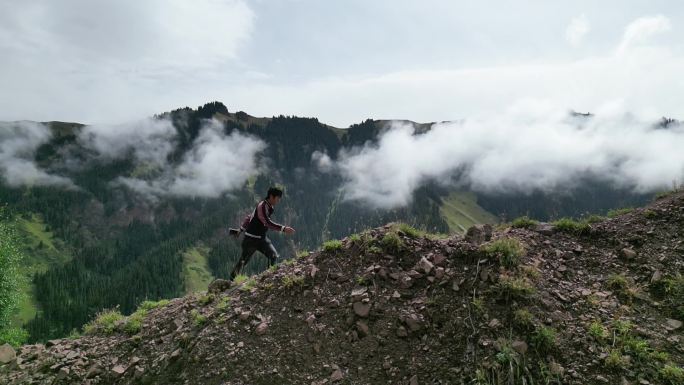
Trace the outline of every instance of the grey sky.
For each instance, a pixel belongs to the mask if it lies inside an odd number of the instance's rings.
[[[677,1],[372,1],[272,0],[268,1],[208,0],[93,1],[89,0],[0,0],[0,120],[61,120],[91,123],[115,123],[140,118],[181,106],[196,106],[210,100],[222,100],[231,111],[244,110],[255,115],[293,114],[318,117],[322,121],[343,127],[366,118],[403,118],[421,121],[447,120],[499,112],[522,100],[537,99],[584,111],[617,104],[646,115],[684,117],[684,51],[684,5]]]

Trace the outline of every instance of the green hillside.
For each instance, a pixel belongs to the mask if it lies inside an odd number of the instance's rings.
[[[48,229],[41,216],[36,214],[25,214],[16,217],[16,226],[20,242],[20,246],[24,256],[21,267],[21,272],[30,279],[35,273],[43,273],[52,267],[62,265],[70,260],[71,256],[63,242],[59,239]],[[31,280],[27,279],[21,282],[22,295],[14,321],[20,324],[24,324],[30,320],[37,314],[39,307],[35,299],[35,289]]]
[[[213,279],[207,260],[207,256],[209,249],[201,245],[186,250],[183,254],[183,263],[184,285],[186,293],[192,293],[202,291],[206,291],[209,284]]]
[[[465,233],[466,229],[475,224],[490,223],[494,223],[498,222],[497,217],[485,210],[477,204],[477,198],[475,194],[470,192],[454,191],[442,198],[442,203],[440,207],[440,213],[446,221],[449,227],[450,232],[454,233]]]

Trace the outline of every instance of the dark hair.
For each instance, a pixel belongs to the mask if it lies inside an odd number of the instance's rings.
[[[282,197],[283,193],[284,192],[280,189],[276,187],[270,187],[267,193],[266,198],[267,199],[272,196]]]

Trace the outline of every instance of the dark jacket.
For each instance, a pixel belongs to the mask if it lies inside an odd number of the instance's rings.
[[[245,232],[245,236],[255,238],[264,238],[268,229],[279,231],[283,231],[286,226],[273,222],[270,218],[274,211],[274,208],[269,204],[267,200],[262,200],[257,205],[253,213],[245,218],[241,226],[241,230]]]

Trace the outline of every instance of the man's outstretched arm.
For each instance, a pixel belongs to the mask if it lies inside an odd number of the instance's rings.
[[[265,204],[262,202],[257,210],[258,218],[266,227],[272,230],[277,231],[285,231],[286,226],[273,222],[270,218]]]

